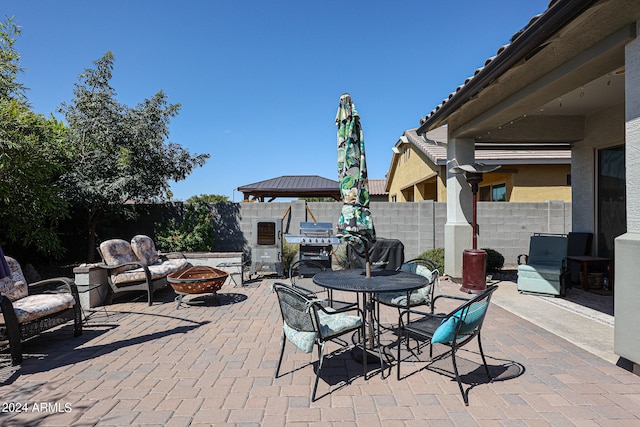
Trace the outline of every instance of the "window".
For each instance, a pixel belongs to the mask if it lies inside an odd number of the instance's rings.
[[[506,184],[505,183],[489,186],[484,186],[479,188],[479,195],[478,200],[483,201],[493,201],[495,202],[506,201]]]
[[[506,201],[506,184],[499,184],[501,185],[496,185],[491,187],[492,189],[492,193],[491,200],[494,201],[502,201],[502,202]]]

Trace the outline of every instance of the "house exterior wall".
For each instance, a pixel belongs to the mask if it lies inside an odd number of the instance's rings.
[[[638,274],[636,267],[640,250],[640,175],[640,40],[636,38],[625,47],[625,114],[624,119],[626,148],[625,157],[627,176],[626,194],[627,204],[627,233],[615,239],[615,302],[614,349],[615,353],[635,363],[635,372],[640,374],[640,336],[637,329],[637,314],[640,303],[640,291],[637,278]],[[640,32],[640,21],[636,25],[636,30]]]
[[[434,165],[429,160],[425,154],[418,150],[412,144],[404,144],[402,151],[396,158],[397,164],[392,175],[388,177],[389,187],[389,201],[394,195],[398,202],[415,201],[426,200],[427,198],[434,199],[429,190],[423,187],[413,188],[418,184],[425,180],[425,179],[438,173],[438,167]],[[410,187],[408,192],[406,187]]]
[[[571,172],[571,165],[532,165],[505,165],[503,169],[509,169],[506,173],[499,171],[486,174],[480,188],[496,184],[505,183],[507,190],[507,202],[540,202],[548,200],[563,200],[571,203],[571,187],[567,185],[567,177]],[[446,167],[434,165],[431,160],[413,145],[405,144],[404,148],[410,152],[408,158],[404,152],[396,156],[397,163],[389,179],[389,201],[393,201],[394,195],[397,202],[419,201],[423,200],[446,201]]]
[[[517,172],[512,175],[512,191],[508,200],[511,202],[539,202],[547,200],[563,200],[567,202],[571,202],[571,186],[567,184],[567,176],[571,174],[571,164],[565,165],[520,165],[516,168]]]

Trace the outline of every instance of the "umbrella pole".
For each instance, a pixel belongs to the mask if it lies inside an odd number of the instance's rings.
[[[365,273],[367,278],[371,278],[371,273],[370,258],[368,241],[365,239],[363,239],[364,246],[365,252]]]

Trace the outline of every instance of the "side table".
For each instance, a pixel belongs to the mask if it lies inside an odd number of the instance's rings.
[[[605,265],[608,282],[608,289],[613,291],[613,262],[612,258],[592,256],[567,256],[567,263],[575,262],[580,263],[582,267],[583,279],[582,285],[584,290],[588,290],[585,286],[585,282],[588,282],[589,274],[589,270],[598,265]]]

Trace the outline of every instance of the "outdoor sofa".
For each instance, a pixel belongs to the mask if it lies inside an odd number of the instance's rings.
[[[183,270],[191,266],[184,255],[178,252],[163,254],[158,252],[152,239],[144,235],[135,235],[130,242],[121,239],[111,239],[101,243],[98,250],[102,260],[97,266],[106,270],[110,290],[108,303],[112,301],[114,294],[133,291],[146,291],[148,296],[148,305],[152,305],[154,292],[167,285],[166,277],[171,273]]]

